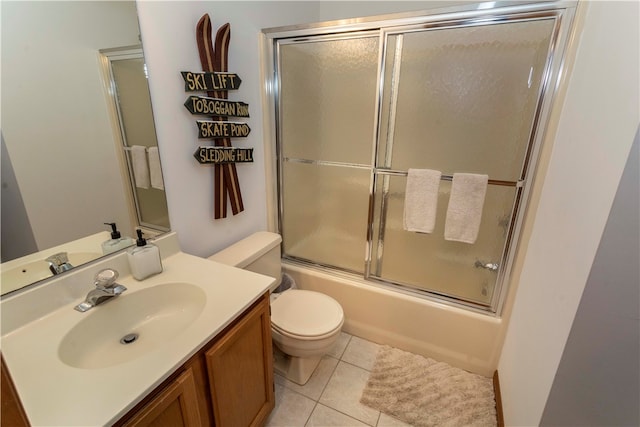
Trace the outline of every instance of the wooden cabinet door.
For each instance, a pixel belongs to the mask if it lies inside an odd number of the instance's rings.
[[[216,427],[238,427],[263,425],[274,406],[273,370],[270,317],[269,310],[269,296],[267,293],[249,312],[206,352],[207,369]]]
[[[170,384],[123,425],[137,427],[154,426],[179,427],[177,426],[194,427],[202,426],[200,411],[198,405],[198,399],[194,377],[193,370],[189,368]]]
[[[0,366],[1,377],[0,381],[1,387],[0,397],[1,395],[0,424],[4,426],[21,427],[26,427],[30,425],[14,386],[3,358],[1,358]]]

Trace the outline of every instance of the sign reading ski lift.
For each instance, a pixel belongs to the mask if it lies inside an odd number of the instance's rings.
[[[238,75],[233,73],[219,72],[187,72],[183,71],[181,73],[185,83],[185,92],[202,91],[216,91],[221,90],[225,91],[238,89],[242,81]]]

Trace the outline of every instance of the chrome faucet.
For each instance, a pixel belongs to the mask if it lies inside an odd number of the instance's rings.
[[[49,263],[49,268],[53,275],[57,275],[69,270],[74,267],[68,262],[68,256],[66,252],[61,252],[50,256],[45,261]]]
[[[124,286],[114,282],[118,277],[118,271],[111,269],[104,269],[97,273],[94,279],[95,289],[90,291],[83,302],[74,307],[74,309],[81,312],[85,312],[92,308],[105,302],[108,300],[121,294],[128,289]]]

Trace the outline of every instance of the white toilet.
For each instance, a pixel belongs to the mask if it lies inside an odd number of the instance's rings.
[[[209,257],[211,260],[277,278],[271,289],[271,320],[273,343],[284,353],[284,357],[274,357],[275,371],[301,386],[306,383],[324,355],[332,348],[339,336],[344,320],[344,313],[339,303],[327,295],[313,291],[290,289],[278,294],[273,292],[282,281],[280,244],[282,239],[279,234],[267,232],[258,232]]]

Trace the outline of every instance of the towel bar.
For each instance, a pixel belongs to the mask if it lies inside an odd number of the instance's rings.
[[[491,185],[508,186],[520,188],[524,185],[524,180],[513,181],[497,180],[489,179],[487,183]],[[377,169],[375,173],[382,174],[392,175],[399,176],[407,176],[408,172],[404,171],[399,171],[387,169]],[[441,180],[446,181],[452,181],[453,177],[452,175],[446,175],[444,174],[441,176]]]
[[[348,163],[328,161],[293,158],[285,157],[282,159],[287,162],[310,164],[316,165],[346,167],[352,168],[373,170],[377,174],[400,176],[407,176],[408,172],[382,168],[373,168],[368,165]],[[517,188],[523,187],[524,183],[524,180],[510,181],[489,179],[488,184],[492,185],[516,187]],[[453,177],[452,175],[448,175],[442,174],[441,180],[448,181],[452,181]]]

